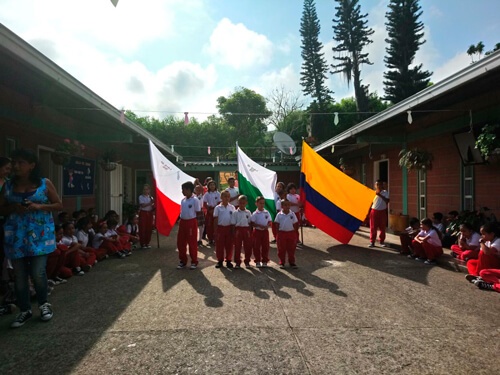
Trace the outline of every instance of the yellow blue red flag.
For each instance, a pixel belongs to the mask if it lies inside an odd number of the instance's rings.
[[[344,244],[348,243],[366,217],[375,195],[375,191],[365,186],[348,176],[332,165],[313,150],[307,143],[303,142],[302,149],[301,172],[301,200],[307,220],[327,234]]]

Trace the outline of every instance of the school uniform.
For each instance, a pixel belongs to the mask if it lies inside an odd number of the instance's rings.
[[[199,199],[193,195],[190,198],[184,197],[181,202],[179,228],[177,238],[177,246],[179,254],[179,259],[185,266],[187,263],[187,246],[189,246],[189,252],[192,266],[198,264],[197,254],[198,250],[197,239],[197,234],[198,230],[197,225],[197,212],[201,211],[201,205]]]
[[[93,244],[89,243],[90,237],[89,233],[86,232],[82,230],[78,230],[76,233],[76,236],[79,243],[86,248],[85,251],[88,252],[93,252],[96,256],[96,260],[100,261],[105,258],[106,254],[106,250],[104,249],[94,249],[91,245]]]
[[[481,249],[478,256],[478,259],[472,259],[467,262],[468,273],[473,275],[478,276],[482,270],[487,269],[500,269],[500,238],[494,238],[493,241],[486,241],[485,244],[488,247],[496,249],[496,252],[491,254],[486,254]]]
[[[274,192],[274,199],[276,210],[276,212],[280,212],[281,210],[281,200],[282,198],[277,194],[279,193]],[[271,226],[273,236],[274,236],[275,240],[277,236],[277,228],[274,222],[273,222]]]
[[[204,206],[206,203],[207,209],[205,220],[206,232],[209,241],[214,241],[214,210],[217,205],[221,202],[220,193],[217,191],[211,191],[213,192],[208,192],[204,194],[203,200]]]
[[[72,277],[73,275],[72,269],[80,266],[80,261],[78,257],[76,262],[67,256],[68,247],[60,242],[56,243],[56,251],[59,251],[63,259],[61,268],[59,268],[57,276],[66,279]]]
[[[238,199],[239,197],[239,192],[238,188],[235,187],[231,188],[229,187],[224,190],[227,191],[230,193],[230,199],[229,204],[232,204],[237,210],[239,203]]]
[[[286,256],[288,256],[288,260],[290,264],[295,264],[295,253],[297,241],[295,231],[298,220],[295,214],[290,210],[286,215],[282,210],[277,214],[274,222],[278,225],[278,233],[277,240],[278,256],[280,261],[280,265],[285,265],[286,261]]]
[[[470,238],[463,238],[465,240],[467,247],[473,246],[477,246],[477,250],[471,250],[469,249],[465,250],[461,249],[459,245],[457,244],[451,246],[451,250],[457,255],[457,259],[464,260],[473,259],[477,259],[479,255],[479,247],[480,243],[479,242],[481,237],[479,233],[473,232]],[[460,235],[460,240],[462,237]]]
[[[91,251],[84,250],[88,255],[85,257],[79,254],[80,258],[80,267],[87,266],[92,266],[94,265],[97,258],[95,252]],[[66,246],[70,247],[72,243],[78,243],[78,240],[76,236],[68,236],[64,235],[61,240],[62,244],[66,245]],[[73,252],[78,254],[78,251]]]
[[[286,198],[290,203],[299,204],[300,202],[300,195],[298,194],[294,194],[288,193],[286,197]],[[294,205],[290,206],[290,211],[294,213],[296,216],[299,223],[301,222],[300,210],[300,206],[292,206]],[[300,239],[299,235],[299,231],[298,226],[295,230],[297,239],[297,243]]]
[[[255,227],[252,234],[253,238],[253,251],[256,264],[262,262],[265,263],[269,263],[269,234],[267,226],[272,222],[271,216],[269,212],[265,209],[261,211],[257,210],[251,215],[251,222],[254,224],[266,226],[265,229]]]
[[[203,237],[203,233],[205,224],[205,216],[203,209],[198,212],[196,217],[197,221],[198,231],[198,241],[201,241]],[[195,197],[200,201],[200,207],[203,207],[203,194],[201,194]]]
[[[153,206],[148,206],[144,207],[139,207],[139,237],[141,241],[141,247],[149,246],[151,239],[153,226],[154,214],[154,210]],[[151,196],[141,195],[138,197],[139,205],[153,203],[153,199]]]
[[[231,222],[235,209],[233,205],[229,204],[225,206],[221,203],[215,207],[213,215],[215,220],[217,220],[217,231],[215,240],[216,242],[216,255],[218,262],[226,261],[231,263],[233,252],[233,240]]]
[[[437,232],[435,229],[431,229],[428,231],[422,230],[418,233],[417,237],[428,237],[428,239],[421,243],[414,240],[412,241],[412,245],[414,253],[417,257],[433,261],[437,258],[443,254],[442,245],[441,241]]]
[[[117,253],[117,252],[121,250],[119,246],[118,242],[112,241],[108,239],[105,235],[105,234],[99,232],[97,233],[96,233],[92,241],[92,247],[95,249],[103,249],[105,250],[107,255],[113,255]]]
[[[110,228],[104,235],[108,238],[116,238],[117,240],[119,250],[123,250],[130,251],[131,249],[131,245],[128,240],[128,236],[122,236],[118,233],[116,229],[112,228]]]
[[[370,212],[370,241],[373,245],[375,243],[377,235],[377,229],[381,230],[380,231],[379,237],[380,245],[384,243],[386,237],[387,215],[387,205],[386,201],[379,196],[375,194],[372,204]],[[382,190],[380,193],[384,198],[389,199],[389,194],[386,190]]]
[[[251,212],[247,209],[242,210],[238,209],[232,214],[231,223],[234,227],[234,261],[237,265],[241,264],[241,249],[243,246],[244,252],[244,263],[249,264],[251,259],[252,253],[252,237],[250,223],[251,225]]]

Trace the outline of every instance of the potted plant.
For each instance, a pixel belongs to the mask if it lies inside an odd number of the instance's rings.
[[[81,144],[76,140],[72,141],[69,139],[64,139],[62,143],[58,144],[55,148],[54,152],[51,154],[51,158],[54,163],[58,165],[66,165],[69,163],[72,156],[78,156],[82,155],[85,149],[85,145]]]
[[[349,176],[355,175],[354,174],[354,170],[349,164],[345,162],[344,158],[341,157],[339,160],[339,166],[342,171],[343,172]]]
[[[400,167],[404,167],[410,170],[428,170],[432,168],[432,164],[433,156],[430,152],[416,148],[411,149],[404,149],[400,151],[399,156],[400,157],[399,162]]]
[[[498,124],[490,125],[486,124],[482,129],[475,143],[475,146],[479,151],[485,160],[489,162],[496,162],[500,160],[500,125]]]
[[[110,149],[105,151],[104,151],[99,160],[99,164],[103,170],[108,171],[112,171],[116,169],[118,164],[117,156],[115,151]]]

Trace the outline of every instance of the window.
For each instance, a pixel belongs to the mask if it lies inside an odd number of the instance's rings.
[[[417,177],[418,181],[418,207],[419,219],[423,219],[427,217],[426,202],[426,171],[419,168]]]
[[[463,210],[472,211],[474,210],[474,170],[472,165],[463,165],[462,177],[463,175],[462,184],[463,208]]]

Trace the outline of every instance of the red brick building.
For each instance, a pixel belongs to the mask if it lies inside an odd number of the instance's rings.
[[[391,198],[390,211],[393,215],[408,215],[420,218],[432,216],[433,212],[447,213],[452,210],[471,210],[487,207],[500,219],[500,163],[486,163],[474,146],[476,138],[485,124],[500,124],[500,52],[496,52],[378,114],[370,118],[316,147],[315,150],[336,166],[341,158],[351,167],[354,178],[371,187],[376,179],[380,178],[387,181]],[[428,170],[408,170],[399,166],[399,154],[402,149],[412,149],[416,147],[433,155],[432,168]]]

